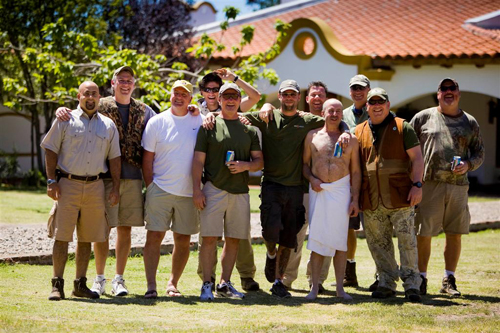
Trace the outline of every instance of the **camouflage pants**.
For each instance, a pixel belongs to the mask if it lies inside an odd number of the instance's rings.
[[[417,246],[414,225],[414,207],[395,209],[387,209],[380,205],[375,211],[364,211],[364,226],[368,246],[376,265],[377,271],[379,275],[379,286],[391,289],[396,291],[396,281],[401,277],[405,291],[409,289],[419,289],[421,281],[417,265]],[[393,229],[398,239],[398,245],[400,256],[400,265],[399,270],[395,257],[394,246],[392,238]]]

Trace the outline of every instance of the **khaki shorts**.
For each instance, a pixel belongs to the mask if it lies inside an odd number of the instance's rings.
[[[207,182],[203,188],[203,192],[206,198],[206,207],[200,212],[201,226],[200,236],[205,237],[222,237],[222,236],[239,239],[250,239],[250,202],[248,193],[240,194],[232,194],[220,189],[216,188],[211,182]]]
[[[423,197],[415,212],[415,224],[418,236],[437,236],[442,230],[447,234],[469,234],[470,219],[471,221],[468,205],[468,190],[469,186],[460,186],[441,182],[427,181],[423,186]]]
[[[134,179],[124,179],[120,180],[120,194],[119,203],[111,208],[108,200],[113,184],[112,180],[106,179],[104,181],[105,188],[106,210],[110,227],[124,226],[137,227],[144,226],[144,200],[142,192],[142,180]]]
[[[147,188],[145,208],[145,213],[146,229],[150,231],[157,231],[164,232],[170,230],[178,234],[189,235],[197,234],[199,231],[199,214],[194,205],[192,197],[185,197],[174,195],[164,191],[153,182]]]
[[[109,232],[109,228],[105,211],[104,185],[102,180],[91,182],[86,182],[61,178],[58,183],[61,193],[59,200],[55,202],[50,214],[48,226],[48,235],[58,241],[73,242],[73,234],[76,226],[78,242],[103,242],[108,238]]]

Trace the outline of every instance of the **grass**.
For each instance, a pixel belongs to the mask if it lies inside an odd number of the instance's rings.
[[[306,257],[309,251],[304,252],[299,278],[295,283],[291,299],[280,300],[271,296],[268,291],[270,286],[263,274],[265,248],[261,245],[254,246],[257,269],[256,280],[261,283],[261,291],[248,293],[244,300],[217,299],[209,303],[199,302],[200,280],[196,274],[197,252],[193,252],[178,287],[185,297],[172,299],[163,296],[171,264],[171,255],[161,256],[158,274],[158,290],[161,297],[155,301],[143,299],[142,295],[146,290],[143,262],[141,257],[130,258],[125,277],[131,294],[123,299],[105,295],[100,300],[82,300],[70,296],[75,269],[74,260],[69,261],[66,270],[66,292],[68,299],[60,302],[49,302],[47,297],[50,290],[51,266],[11,265],[0,265],[0,332],[87,331],[112,332],[119,331],[162,331],[255,332],[330,332],[335,331],[358,332],[439,332],[443,331],[464,332],[500,332],[500,257],[498,243],[500,232],[491,230],[467,235],[463,240],[463,249],[457,276],[457,284],[464,296],[459,298],[453,298],[438,293],[443,271],[442,254],[445,237],[437,237],[432,244],[433,255],[429,267],[429,295],[425,296],[422,304],[413,304],[405,301],[400,281],[397,297],[383,301],[373,300],[366,289],[373,281],[374,265],[364,240],[358,240],[357,265],[360,288],[346,288],[347,292],[354,297],[353,302],[345,303],[335,299],[334,287],[329,286],[333,279],[332,271],[325,285],[329,292],[313,303],[304,299],[308,285],[305,275]],[[114,258],[109,258],[106,271],[110,278],[114,268]],[[89,279],[94,278],[94,261],[90,261]],[[232,279],[240,289],[239,276],[235,269]]]

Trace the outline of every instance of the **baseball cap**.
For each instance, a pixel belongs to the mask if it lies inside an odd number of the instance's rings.
[[[298,92],[296,93],[300,93],[300,88],[297,82],[294,80],[288,79],[290,80],[284,80],[280,85],[279,91],[280,93],[287,90],[292,90]]]
[[[352,87],[354,85],[359,85],[365,87],[370,85],[370,81],[365,75],[359,74],[360,75],[356,75],[350,79],[349,86],[350,87]]]
[[[219,96],[223,94],[226,90],[231,89],[235,90],[236,91],[241,95],[241,91],[239,87],[234,83],[230,82],[227,82],[220,87],[219,92]]]
[[[176,88],[182,88],[189,92],[192,96],[193,92],[193,85],[189,82],[185,80],[176,80],[172,87],[172,91]]]
[[[122,66],[115,70],[114,74],[113,75],[113,80],[121,73],[123,72],[127,72],[131,74],[134,78],[135,75],[134,72],[132,68],[128,66]]]
[[[439,90],[444,82],[446,81],[450,81],[454,83],[458,88],[459,86],[456,80],[452,78],[448,77],[447,77],[443,79],[439,82],[438,89]]]
[[[378,87],[371,89],[368,93],[367,100],[369,100],[373,97],[377,96],[387,101],[389,101],[388,95],[386,91],[383,89]]]

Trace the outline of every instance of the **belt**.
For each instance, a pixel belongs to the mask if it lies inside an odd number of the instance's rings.
[[[67,174],[62,172],[59,172],[59,176],[63,178],[67,178],[71,180],[76,180],[88,182],[96,181],[100,178],[99,175],[93,176],[80,176],[71,174]]]

